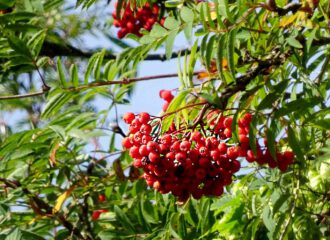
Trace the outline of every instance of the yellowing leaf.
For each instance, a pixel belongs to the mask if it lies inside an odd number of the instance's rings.
[[[211,11],[210,13],[211,17],[212,20],[216,20],[217,19],[217,15],[215,11]]]
[[[58,144],[60,143],[56,143],[53,147],[50,154],[49,159],[50,164],[53,168],[56,164],[56,153],[60,145]]]
[[[298,15],[296,12],[295,14],[290,16],[286,16],[282,17],[282,18],[279,24],[279,27],[284,28],[290,25],[297,19]]]
[[[208,77],[209,77],[209,73],[205,71],[206,72],[202,72],[198,73],[197,78],[197,79],[202,80],[200,79],[204,79]]]
[[[75,188],[76,186],[72,185],[74,186],[72,186],[57,198],[56,203],[54,207],[52,212],[54,213],[52,214],[56,214],[61,208],[64,202],[70,195]]]

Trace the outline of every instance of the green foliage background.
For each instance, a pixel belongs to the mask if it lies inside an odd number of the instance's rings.
[[[23,114],[18,128],[11,119],[5,119],[0,125],[0,239],[245,239],[329,239],[330,194],[329,183],[330,169],[329,140],[330,118],[329,114],[330,8],[330,2],[326,0],[293,3],[283,0],[265,2],[257,0],[215,0],[209,3],[180,0],[169,0],[161,3],[166,17],[164,27],[157,24],[140,38],[129,36],[136,44],[119,40],[110,34],[111,16],[102,16],[102,9],[109,7],[107,1],[77,0],[76,5],[63,0],[1,0],[0,8],[0,106],[3,113],[18,111]],[[279,141],[279,149],[292,149],[296,156],[294,164],[285,172],[251,164],[238,174],[221,198],[204,197],[200,200],[191,199],[180,205],[171,194],[162,195],[147,187],[132,166],[132,159],[115,144],[122,136],[120,116],[116,117],[119,125],[108,127],[108,113],[121,104],[129,104],[135,84],[139,84],[136,75],[140,63],[145,60],[164,60],[178,57],[179,93],[169,108],[168,112],[198,101],[192,96],[201,96],[213,106],[233,115],[235,119],[248,110],[254,113],[251,135],[267,136],[270,152],[275,153],[275,141]],[[116,49],[95,49],[84,51],[74,46],[84,35],[97,32],[111,40]],[[183,110],[166,118],[163,124],[164,131],[173,122],[191,125],[199,112]],[[178,53],[172,51],[176,37],[181,31],[192,45]],[[207,81],[195,82],[196,63],[201,63],[208,73]],[[93,105],[95,98],[100,96],[109,103],[108,109],[98,113]],[[90,146],[105,138],[110,139],[108,148],[92,151]],[[107,209],[96,222],[91,219],[92,212],[99,209]],[[98,203],[99,193],[104,193],[107,199],[105,203]],[[166,55],[154,53],[160,48]],[[136,1],[141,7],[147,1]]]

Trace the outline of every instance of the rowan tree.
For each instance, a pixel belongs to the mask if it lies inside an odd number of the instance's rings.
[[[329,85],[330,61],[330,2],[326,0],[291,1],[287,0],[204,0],[130,1],[80,0],[75,1],[53,0],[1,0],[0,5],[0,191],[0,239],[213,239],[328,239],[330,235],[329,221],[330,213],[330,148]],[[166,87],[158,93],[163,102],[157,115],[133,109],[122,115],[119,110],[133,101],[136,88],[142,81],[177,82],[177,88]],[[156,75],[140,70],[143,63],[152,69],[157,61],[167,62],[177,61],[177,67]],[[185,49],[175,50],[183,41],[187,42]],[[153,104],[154,99],[144,99],[145,105]],[[94,41],[92,35],[106,40]]]

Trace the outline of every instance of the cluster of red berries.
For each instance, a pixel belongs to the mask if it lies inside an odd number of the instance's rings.
[[[144,177],[148,185],[163,194],[170,192],[184,202],[191,195],[198,200],[202,195],[214,196],[219,196],[224,192],[224,187],[232,182],[232,177],[240,168],[240,163],[237,159],[244,156],[249,162],[255,161],[260,164],[268,163],[270,167],[274,167],[278,166],[280,170],[285,171],[290,163],[292,164],[294,156],[292,152],[277,153],[277,161],[274,160],[267,149],[263,152],[258,144],[257,149],[257,157],[252,152],[248,136],[252,115],[248,113],[238,120],[239,144],[228,144],[231,141],[233,117],[223,117],[219,111],[212,111],[207,115],[207,119],[209,128],[204,132],[209,136],[204,136],[198,131],[177,131],[173,125],[168,132],[161,136],[152,134],[153,126],[157,125],[157,121],[153,121],[148,113],[143,112],[136,116],[134,113],[126,113],[122,119],[129,125],[130,135],[122,140],[122,144],[124,148],[129,149],[129,154],[134,160],[134,166],[138,168],[142,168],[144,172]],[[173,97],[170,91],[163,91],[160,96],[167,101],[171,101]]]
[[[92,212],[92,216],[91,216],[94,221],[99,219],[100,215],[103,213],[108,212],[108,210],[106,209],[98,209],[100,210],[96,210]],[[101,194],[99,196],[98,194],[98,199],[99,203],[103,203],[107,200],[106,199],[105,195]]]
[[[158,22],[160,8],[156,3],[151,6],[147,3],[144,7],[138,8],[136,12],[133,12],[131,9],[130,4],[127,4],[126,8],[124,8],[122,17],[117,16],[116,10],[112,15],[114,19],[113,23],[115,27],[121,28],[120,29],[117,34],[118,38],[124,38],[128,33],[132,33],[138,36],[141,36],[140,29],[144,28],[149,31],[156,22]],[[162,18],[161,23],[165,20]],[[117,9],[117,6],[114,7]]]
[[[251,113],[246,113],[244,117],[238,120],[238,128],[239,140],[240,144],[236,148],[237,153],[239,157],[244,157],[249,163],[256,162],[260,165],[268,164],[270,168],[278,167],[282,171],[286,171],[289,165],[293,163],[294,156],[293,152],[289,151],[285,151],[284,153],[276,152],[276,161],[272,156],[270,152],[266,146],[263,151],[257,141],[256,153],[256,157],[250,147],[250,141],[248,136],[249,130],[249,126],[253,117]],[[220,139],[224,140],[232,137],[232,125],[233,119],[230,117],[225,117],[221,115],[219,110],[215,110],[208,114],[207,118],[209,123],[210,128],[213,132],[215,134],[219,135]],[[267,147],[267,141],[265,138],[264,143]]]
[[[165,99],[165,102],[162,107],[163,111],[165,112],[167,110],[170,103],[174,97],[170,90],[161,90],[159,93],[160,99],[161,97],[164,101]]]

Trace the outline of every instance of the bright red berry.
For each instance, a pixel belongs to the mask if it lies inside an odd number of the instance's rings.
[[[131,123],[135,118],[135,117],[134,113],[130,112],[127,113],[126,112],[123,116],[123,119],[125,123],[130,124],[131,124]]]
[[[106,198],[104,194],[100,194],[99,196],[98,194],[98,200],[101,204],[102,203],[106,201]]]

